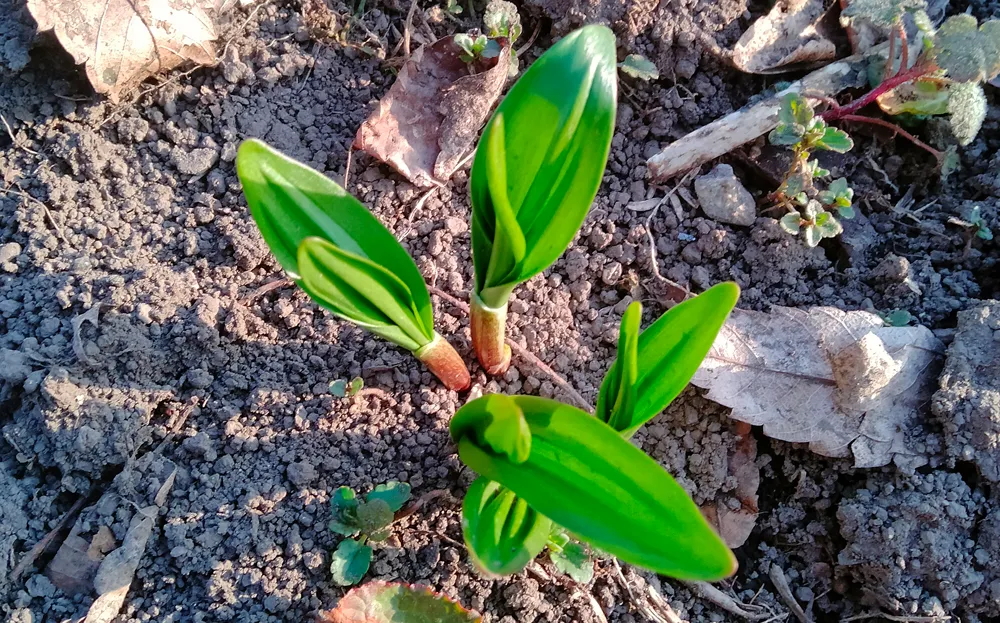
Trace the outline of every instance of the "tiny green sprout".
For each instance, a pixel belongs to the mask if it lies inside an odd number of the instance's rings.
[[[636,54],[629,54],[618,66],[624,73],[634,78],[646,81],[658,79],[659,75],[656,65],[642,55]]]
[[[520,18],[516,5],[506,0],[490,0],[484,12],[484,26],[489,37],[503,37],[507,39],[510,46],[510,56],[509,77],[516,76],[519,70],[519,59],[513,44],[521,37],[522,27]]]
[[[352,397],[358,394],[364,386],[363,378],[356,377],[349,382],[343,379],[338,379],[331,382],[329,386],[329,390],[332,395],[339,397]]]
[[[804,230],[806,244],[810,247],[816,247],[823,238],[830,238],[839,235],[843,230],[842,226],[829,212],[825,211],[821,203],[816,200],[809,200],[801,212],[793,210],[780,219],[780,225],[785,231],[794,235]]]
[[[348,487],[338,487],[331,497],[331,520],[328,528],[333,532],[348,538],[342,540],[333,554],[330,569],[334,583],[341,586],[348,586],[358,583],[370,567],[373,549],[369,544],[384,541],[389,535],[389,528],[398,512],[410,497],[410,488],[409,484],[394,481],[375,487],[363,501],[358,499],[354,491]]]
[[[779,109],[778,125],[768,134],[769,141],[774,145],[791,147],[798,156],[816,149],[833,151],[839,153],[844,153],[853,147],[853,142],[846,132],[828,126],[822,118],[814,115],[813,109],[806,98],[795,92],[785,95]]]
[[[972,207],[966,220],[968,227],[975,231],[975,236],[983,240],[989,241],[993,239],[993,234],[991,230],[984,219],[981,214],[980,207],[977,205]]]
[[[514,288],[549,267],[565,250],[581,227],[602,180],[614,131],[617,94],[614,35],[608,27],[592,25],[574,31],[552,46],[519,78],[487,124],[477,148],[470,176],[472,250],[475,280],[470,303],[472,345],[487,374],[502,374],[509,366],[511,350],[504,340],[508,300]]]
[[[471,384],[468,369],[454,348],[435,331],[430,296],[425,282],[414,261],[393,235],[371,212],[339,185],[317,171],[280,153],[260,141],[248,140],[242,143],[237,154],[236,167],[251,214],[265,241],[280,265],[313,300],[339,317],[354,323],[410,351],[451,389],[461,392]]]
[[[594,564],[586,545],[572,539],[566,531],[560,527],[554,526],[547,543],[549,557],[553,564],[559,571],[568,576],[577,583],[586,584],[590,582],[594,575]]]
[[[846,178],[839,178],[830,183],[827,190],[818,192],[818,199],[824,205],[833,207],[841,218],[850,219],[854,217],[855,213],[852,204],[854,192],[848,185]]]
[[[806,174],[813,178],[817,178],[829,176],[830,172],[828,169],[822,168],[817,160],[811,159],[806,162],[805,169]]]
[[[909,311],[902,309],[896,309],[884,314],[880,314],[880,316],[886,325],[892,327],[901,327],[906,326],[911,322],[913,318]]]
[[[483,34],[479,34],[474,37],[468,34],[461,33],[454,36],[454,41],[463,51],[459,58],[466,63],[472,63],[481,59],[494,58],[499,55],[501,48],[499,43]]]
[[[463,7],[459,4],[458,0],[447,0],[445,7],[445,11],[449,14],[455,16],[460,15],[463,11]]]

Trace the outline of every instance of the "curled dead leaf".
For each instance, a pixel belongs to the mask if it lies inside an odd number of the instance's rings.
[[[737,68],[749,73],[768,74],[791,71],[833,60],[838,54],[833,40],[837,26],[833,12],[837,10],[836,3],[828,9],[824,8],[824,0],[779,0],[768,14],[758,19],[741,37],[734,48],[732,59]]]
[[[462,49],[456,44],[453,37],[447,37],[417,50],[401,69],[395,82],[372,114],[357,131],[354,146],[387,163],[416,185],[426,187],[444,182],[454,173],[467,155],[506,82],[510,60],[510,46],[506,38],[495,38],[501,47],[498,55],[468,63],[461,60]]]
[[[94,2],[82,2],[78,0],[27,0],[27,6],[42,32],[51,30],[76,63],[85,65],[86,74],[94,89],[116,101],[123,90],[160,71],[167,71],[187,62],[212,66],[217,61],[214,41],[217,35],[212,15],[238,4],[247,4],[246,0],[101,0]]]
[[[755,525],[758,514],[758,489],[760,482],[760,467],[756,464],[757,450],[756,440],[751,433],[751,426],[743,422],[734,422],[733,431],[738,437],[738,441],[728,458],[728,473],[735,479],[736,487],[733,491],[717,495],[715,500],[703,506],[701,510],[729,548],[741,547],[748,539]]]

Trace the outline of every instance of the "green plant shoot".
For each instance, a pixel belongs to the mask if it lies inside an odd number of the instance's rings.
[[[690,580],[718,580],[733,573],[737,562],[680,485],[657,463],[604,422],[572,406],[539,397],[487,395],[463,406],[452,420],[450,430],[462,461],[481,475],[509,489],[538,512],[590,544],[629,563],[670,576]]]
[[[605,377],[598,394],[596,416],[626,438],[630,438],[644,423],[658,414],[677,397],[686,386],[711,348],[719,331],[734,307],[739,296],[739,288],[735,283],[728,282],[716,285],[698,296],[674,306],[645,330],[639,333],[642,308],[640,302],[633,302],[622,317],[617,358]]]
[[[390,232],[362,204],[329,178],[256,140],[247,140],[240,146],[237,157],[237,169],[251,213],[265,241],[282,267],[311,298],[328,310],[412,352],[450,389],[461,391],[470,385],[469,373],[461,358],[449,343],[434,330],[431,302],[426,285],[411,257]]]
[[[587,26],[571,33],[542,55],[516,82],[487,125],[477,149],[470,180],[472,211],[471,229],[475,284],[471,299],[471,327],[473,347],[481,364],[489,374],[500,374],[509,366],[510,350],[504,339],[508,299],[514,287],[543,271],[559,257],[577,233],[601,183],[613,134],[617,94],[614,34],[604,26]]]
[[[358,583],[370,567],[373,549],[369,544],[384,541],[389,535],[388,529],[394,520],[396,514],[410,497],[410,486],[406,483],[392,481],[374,488],[364,500],[359,500],[353,490],[348,487],[341,487],[335,490],[331,498],[331,508],[332,518],[328,526],[332,532],[348,537],[359,537],[343,539],[333,554],[330,568],[333,581],[342,587]]]
[[[470,487],[463,501],[463,533],[470,558],[477,569],[487,575],[508,575],[520,571],[545,548],[552,528],[552,522],[546,517],[538,513],[510,490],[484,477],[479,477]]]

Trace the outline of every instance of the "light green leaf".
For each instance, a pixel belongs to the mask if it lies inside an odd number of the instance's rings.
[[[510,490],[484,477],[479,477],[470,487],[464,499],[462,521],[464,539],[472,561],[479,570],[487,574],[498,575],[509,575],[521,570],[543,550],[546,545],[552,525],[550,520],[533,509]]]
[[[309,237],[300,243],[298,255],[298,267],[301,274],[300,287],[316,302],[336,315],[353,322],[413,352],[431,342],[434,335],[432,318],[427,323],[416,302],[418,298],[402,280],[372,261],[345,251],[319,237]],[[426,286],[421,282],[422,294],[427,294]]]
[[[705,292],[670,309],[639,335],[638,328],[641,317],[641,304],[633,303],[623,316],[619,342],[619,354],[601,385],[596,412],[597,417],[628,438],[647,421],[661,412],[687,385],[711,347],[719,331],[737,302],[740,291],[735,283],[727,282],[715,285]]]
[[[357,511],[357,515],[362,534],[369,535],[376,533],[391,524],[394,518],[394,513],[385,499],[375,498],[359,504]]]
[[[829,213],[824,212],[823,214],[827,218],[823,218],[821,223],[818,221],[816,227],[823,238],[831,238],[836,236],[843,232],[843,226]]]
[[[940,27],[935,34],[933,51],[936,64],[945,71],[948,77],[957,82],[979,82],[992,79],[1000,70],[1000,21],[994,20],[986,22],[980,27],[974,16],[964,13],[950,16]]]
[[[384,500],[393,512],[399,511],[410,497],[411,493],[411,488],[409,484],[396,481],[390,481],[390,482],[376,486],[367,496],[366,500],[370,502],[376,499]]]
[[[973,141],[981,128],[986,116],[988,104],[982,88],[978,83],[970,82],[964,83],[960,82],[953,84],[949,90],[948,109],[952,131],[959,144],[965,146]]]
[[[861,17],[866,18],[883,29],[888,29],[896,24],[906,11],[921,11],[927,8],[926,0],[850,0],[849,4],[842,12],[843,17]]]
[[[855,210],[851,205],[845,206],[838,205],[837,208],[839,218],[848,219],[853,219],[855,216]]]
[[[550,558],[557,569],[571,578],[577,583],[586,584],[590,582],[594,575],[594,565],[585,547],[579,543],[569,542],[559,551],[550,551]]]
[[[735,559],[709,525],[688,495],[658,463],[638,449],[605,423],[569,405],[542,398],[493,394],[484,396],[461,407],[449,426],[453,439],[457,442],[460,459],[478,473],[508,488],[537,511],[589,543],[632,564],[681,579],[714,581],[735,571]],[[506,418],[526,421],[532,445],[526,461],[515,463],[504,453],[497,453],[483,434],[502,412]]]
[[[808,247],[812,248],[817,246],[823,237],[822,231],[815,225],[809,225],[805,227],[805,240]]]
[[[795,196],[811,185],[811,181],[806,179],[804,175],[796,173],[790,176],[785,182],[782,191],[786,196]]]
[[[787,232],[794,235],[799,233],[801,225],[802,216],[798,211],[792,212],[785,215],[780,219],[779,223],[782,229]]]
[[[853,192],[848,185],[846,178],[838,178],[829,183],[828,189],[836,196],[840,196],[842,195],[847,196],[849,192],[851,197],[853,196]]]
[[[520,17],[516,5],[505,0],[490,0],[485,10],[483,20],[487,34],[491,37],[507,37],[512,46],[522,34],[522,27]]]
[[[579,229],[602,180],[614,127],[616,104],[615,44],[612,32],[604,26],[587,26],[569,34],[541,56],[517,81],[490,120],[477,149],[470,180],[472,207],[472,242],[477,294],[489,308],[503,308],[513,287],[541,272],[559,257]]]
[[[768,134],[768,140],[772,145],[781,146],[790,146],[795,145],[801,141],[805,133],[805,128],[797,124],[780,124]]]
[[[340,397],[345,397],[347,392],[347,381],[343,379],[336,379],[330,383],[329,388],[330,393],[335,396]]]
[[[814,113],[812,108],[807,99],[797,92],[792,92],[784,95],[779,111],[779,123],[786,125],[798,125],[802,127],[804,131],[813,119]]]
[[[364,387],[364,380],[360,377],[354,377],[350,382],[347,388],[346,393],[348,397],[352,397],[358,394]]]
[[[476,613],[468,611],[445,596],[436,594],[426,588],[415,587],[397,583],[388,583],[375,581],[353,589],[342,598],[334,610],[321,612],[319,619],[325,623],[482,623],[482,619]]]
[[[347,536],[353,536],[362,529],[357,517],[357,510],[359,503],[353,490],[348,487],[338,487],[331,496],[331,514],[332,518],[329,524],[329,529],[335,533]]]
[[[912,315],[907,310],[901,309],[897,309],[882,316],[883,320],[888,326],[897,327],[907,326],[912,321]]]
[[[947,113],[949,94],[949,86],[937,80],[919,80],[905,83],[877,97],[876,101],[881,109],[888,114],[895,115],[906,113],[917,115],[935,115]]]
[[[816,141],[816,147],[840,153],[844,153],[853,148],[853,141],[845,131],[828,126],[820,139]]]
[[[643,56],[638,54],[629,54],[618,66],[623,72],[632,77],[646,81],[658,79],[659,75],[656,65]]]
[[[338,546],[333,554],[330,569],[333,582],[341,586],[349,586],[360,582],[370,565],[373,551],[370,546],[362,545],[357,541],[352,539],[344,539]]]

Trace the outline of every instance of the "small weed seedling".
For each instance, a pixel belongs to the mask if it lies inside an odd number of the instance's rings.
[[[645,81],[654,80],[659,78],[657,66],[644,56],[637,54],[629,54],[622,62],[618,64],[618,68],[627,75]]]
[[[886,326],[895,327],[901,327],[906,326],[911,322],[913,318],[909,311],[902,309],[896,309],[887,313],[879,314]]]
[[[471,384],[468,369],[454,348],[434,330],[432,307],[427,287],[413,260],[392,234],[358,201],[332,180],[305,165],[283,155],[258,140],[247,140],[240,146],[236,162],[238,174],[252,215],[264,239],[281,266],[312,299],[338,316],[355,323],[413,353],[451,390],[464,390]]]
[[[470,178],[472,212],[471,229],[475,282],[470,302],[472,343],[481,364],[489,374],[500,374],[508,368],[511,352],[504,339],[508,300],[513,288],[547,268],[562,254],[579,229],[601,183],[613,135],[617,95],[614,34],[604,26],[586,26],[567,35],[545,53],[516,82],[487,125],[477,148]]]
[[[675,306],[640,334],[641,306],[634,302],[623,315],[617,358],[601,384],[595,416],[556,401],[530,396],[488,395],[463,405],[451,422],[450,430],[462,461],[481,475],[470,487],[463,504],[463,533],[472,561],[487,575],[503,575],[517,572],[548,546],[554,565],[578,581],[587,581],[594,570],[585,547],[568,536],[637,566],[682,579],[715,580],[733,573],[736,561],[684,491],[660,465],[628,441],[637,429],[665,408],[683,390],[706,355],[738,297],[739,289],[732,283],[717,285],[699,296]]]
[[[470,35],[470,34],[461,33],[454,36],[454,42],[461,48],[463,52],[460,56],[461,60],[466,63],[472,63],[484,59],[495,58],[500,54],[501,48],[499,43],[483,34]]]
[[[784,95],[779,113],[779,124],[768,136],[771,144],[788,147],[792,152],[792,161],[780,186],[771,196],[775,208],[787,210],[787,214],[780,219],[781,228],[792,234],[804,232],[806,244],[811,247],[817,246],[821,239],[835,236],[842,232],[842,226],[830,210],[836,211],[841,218],[851,218],[855,215],[852,204],[853,192],[844,178],[838,178],[822,190],[815,185],[817,179],[829,176],[829,171],[820,167],[818,161],[810,158],[814,151],[823,150],[844,153],[854,147],[851,138],[842,130],[828,126],[822,118],[816,115],[807,99],[795,92]]]
[[[410,497],[410,488],[409,484],[392,481],[374,488],[363,501],[357,498],[354,491],[348,487],[341,487],[334,491],[331,501],[332,518],[329,524],[330,531],[348,537],[358,537],[343,539],[333,554],[330,568],[333,581],[340,586],[354,585],[360,581],[369,568],[372,558],[373,548],[368,544],[384,541],[389,535],[389,528],[396,514]]]
[[[331,394],[341,398],[346,397],[350,398],[356,396],[364,387],[364,380],[360,377],[356,377],[349,382],[343,379],[338,379],[331,382],[329,388]]]
[[[871,91],[847,105],[832,107],[821,115],[826,122],[843,121],[870,123],[887,127],[935,156],[945,176],[957,163],[957,155],[952,151],[940,151],[924,143],[898,126],[884,120],[857,114],[865,106],[876,102],[889,114],[896,115],[905,113],[919,116],[948,114],[952,132],[960,145],[966,145],[974,139],[982,125],[987,107],[981,84],[997,76],[1000,71],[1000,20],[989,20],[980,25],[974,16],[966,14],[952,15],[935,31],[927,13],[925,0],[853,0],[842,16],[849,18],[864,18],[890,32],[888,59],[877,58],[870,63],[869,77],[873,87]],[[922,50],[911,60],[903,16],[910,13],[923,38]]]
[[[506,0],[491,0],[487,5],[484,15],[484,25],[486,34],[490,37],[503,37],[507,39],[511,50],[509,76],[514,77],[519,72],[519,60],[514,45],[522,33],[522,25],[516,5]]]
[[[461,15],[463,11],[463,7],[459,4],[458,0],[447,0],[445,7],[446,13],[450,15],[455,16]]]

